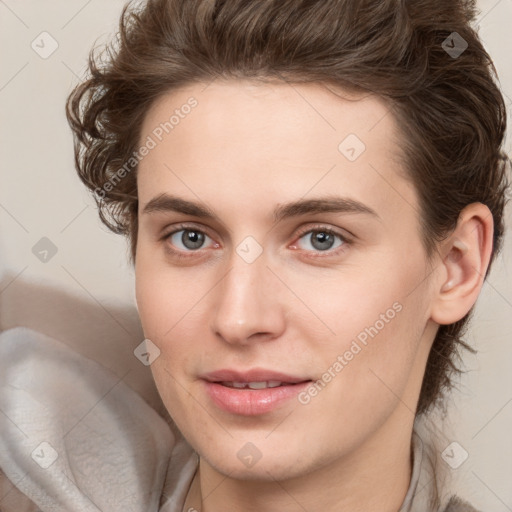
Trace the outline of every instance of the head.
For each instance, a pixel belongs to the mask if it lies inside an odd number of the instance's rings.
[[[458,348],[467,344],[461,338],[483,281],[502,242],[507,160],[501,151],[505,128],[505,105],[493,77],[493,64],[469,24],[475,14],[472,2],[425,2],[324,0],[316,2],[278,1],[249,2],[190,0],[149,0],[144,6],[127,8],[122,15],[118,41],[102,57],[91,55],[89,79],[77,87],[68,100],[68,118],[76,136],[76,163],[80,178],[95,193],[101,218],[112,230],[128,237],[136,273],[138,306],[145,335],[159,347],[162,355],[151,365],[155,381],[169,413],[193,446],[219,467],[236,463],[224,458],[233,442],[251,441],[267,454],[278,452],[286,441],[289,450],[270,466],[276,475],[294,461],[297,473],[349,452],[388,424],[427,413],[451,385]],[[271,368],[309,381],[297,403],[260,415],[237,415],[218,408],[204,390],[206,375],[221,368]],[[455,57],[445,42],[455,31],[468,47]],[[316,441],[299,461],[296,455],[313,434]]]

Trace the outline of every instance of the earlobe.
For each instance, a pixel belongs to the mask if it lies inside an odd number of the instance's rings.
[[[455,229],[449,238],[443,242],[442,250],[445,256],[438,265],[439,287],[432,304],[431,319],[440,325],[453,323],[464,317],[475,303],[482,287],[492,251],[493,222],[492,215],[487,207],[479,202],[469,205],[462,211]]]

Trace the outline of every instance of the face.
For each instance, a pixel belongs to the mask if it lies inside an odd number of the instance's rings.
[[[138,169],[139,221],[136,263],[136,296],[144,333],[161,351],[151,367],[158,390],[172,418],[205,463],[219,472],[242,478],[264,479],[297,477],[348,459],[395,435],[412,421],[433,331],[429,316],[429,268],[420,236],[417,196],[399,160],[401,135],[385,103],[377,97],[336,93],[322,85],[257,84],[247,81],[216,81],[209,85],[196,83],[171,92],[159,99],[148,112],[141,131],[141,144],[154,141]]]

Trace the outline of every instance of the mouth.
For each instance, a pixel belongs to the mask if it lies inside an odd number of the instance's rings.
[[[225,412],[243,416],[252,416],[265,414],[280,408],[295,397],[313,381],[309,378],[288,375],[283,373],[259,369],[242,372],[233,370],[222,370],[206,374],[201,377],[204,383],[206,394],[215,406]]]
[[[249,389],[258,390],[263,389],[280,387],[284,385],[296,385],[291,383],[285,383],[278,381],[273,381],[251,382],[229,382],[223,381],[225,382],[219,382],[220,385],[237,389]]]

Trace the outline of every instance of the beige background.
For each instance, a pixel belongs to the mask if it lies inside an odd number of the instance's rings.
[[[143,338],[134,308],[133,271],[127,262],[127,246],[122,238],[109,233],[99,222],[93,202],[74,173],[71,135],[64,116],[64,100],[84,70],[88,51],[95,41],[103,42],[116,27],[123,0],[76,0],[0,0],[0,46],[3,50],[0,71],[0,156],[1,166],[0,212],[0,330],[19,325],[28,326],[62,340],[108,367],[120,376],[130,369],[125,381],[140,392],[157,407],[158,401],[147,371],[131,353]],[[479,350],[476,356],[464,354],[464,361],[468,371],[453,394],[450,419],[451,427],[447,426],[443,443],[458,442],[469,454],[468,460],[452,473],[462,494],[485,512],[512,511],[512,316],[512,210],[509,204],[506,246],[498,260],[479,300],[468,341]],[[512,33],[512,0],[480,1],[479,31],[498,69],[510,114],[512,107]],[[45,60],[30,47],[44,30],[59,44],[57,50]],[[42,237],[50,238],[58,252],[45,263],[38,260],[31,250]],[[47,51],[52,43],[48,36],[43,36]],[[509,134],[507,149],[511,153],[511,139]]]

